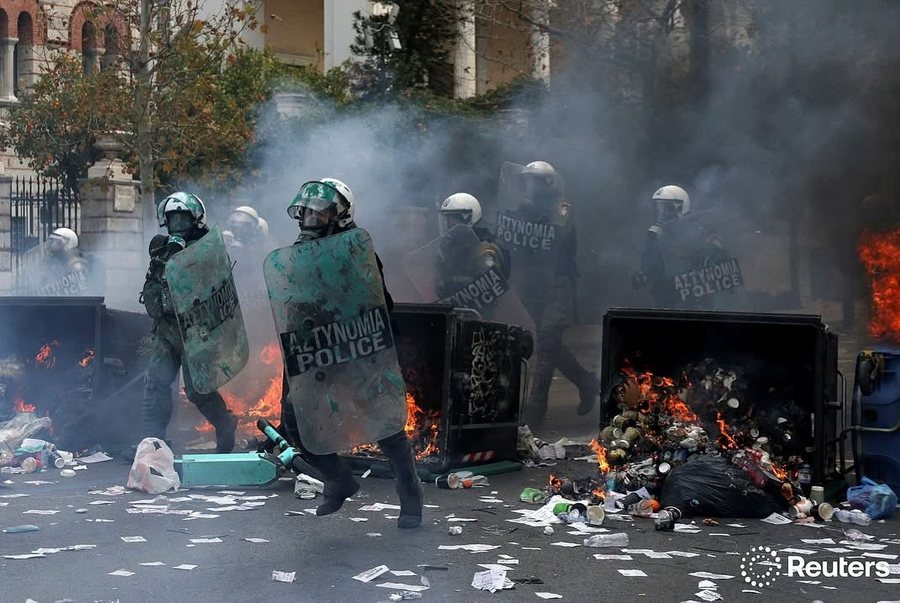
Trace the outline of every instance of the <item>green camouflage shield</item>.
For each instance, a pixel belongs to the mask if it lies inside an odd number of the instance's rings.
[[[289,388],[288,397],[295,410],[301,441],[315,455],[348,450],[356,445],[375,441],[402,431],[406,420],[405,386],[400,372],[383,291],[383,285],[369,233],[358,228],[343,233],[273,251],[265,260],[264,272],[275,323],[282,349]]]
[[[484,245],[469,225],[457,225],[432,242],[406,255],[403,262],[407,275],[419,294],[421,301],[428,303],[440,303],[476,310],[486,319],[507,324],[517,325],[534,334],[534,323],[518,296],[510,287],[503,273],[503,266],[485,265],[483,258]]]
[[[211,393],[234,378],[247,363],[249,352],[248,341],[232,271],[232,264],[225,247],[221,232],[217,226],[205,236],[167,261],[165,273],[184,345],[185,357],[196,390],[201,393]]]

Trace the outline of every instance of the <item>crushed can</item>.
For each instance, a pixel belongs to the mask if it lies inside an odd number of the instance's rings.
[[[675,523],[681,518],[682,514],[678,508],[669,506],[658,512],[655,521],[655,530],[660,531],[674,531]]]
[[[450,473],[446,475],[438,476],[435,480],[435,485],[441,489],[456,489],[460,487],[461,480],[458,474],[454,473]]]

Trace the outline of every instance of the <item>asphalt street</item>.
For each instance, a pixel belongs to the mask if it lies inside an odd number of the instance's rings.
[[[565,525],[556,525],[553,532],[508,521],[521,516],[513,511],[537,506],[518,502],[522,488],[546,484],[550,472],[578,477],[591,474],[592,464],[567,460],[552,468],[535,468],[492,477],[487,487],[450,491],[427,485],[424,527],[409,532],[397,530],[393,509],[362,510],[373,503],[397,504],[391,480],[364,478],[360,493],[339,513],[322,519],[307,513],[317,502],[296,498],[288,481],[262,491],[239,489],[247,497],[271,496],[249,511],[208,511],[223,504],[202,500],[170,501],[191,495],[226,496],[215,489],[194,489],[167,494],[169,511],[200,511],[216,517],[187,520],[185,515],[129,513],[137,501],[155,498],[139,491],[110,496],[89,493],[127,482],[128,465],[119,460],[92,465],[68,479],[56,471],[12,476],[0,489],[2,527],[33,523],[39,532],[0,534],[0,556],[23,554],[42,548],[95,545],[87,550],[66,550],[24,560],[0,558],[1,600],[10,602],[93,601],[385,601],[402,587],[382,588],[378,584],[389,582],[431,587],[422,591],[422,601],[539,601],[537,593],[554,593],[569,601],[698,601],[699,571],[734,577],[714,580],[724,601],[883,601],[900,599],[900,585],[880,583],[876,578],[809,578],[778,576],[770,586],[752,589],[740,579],[742,557],[754,546],[800,549],[804,558],[832,562],[842,557],[898,564],[900,517],[863,528],[876,550],[851,549],[842,555],[825,549],[845,547],[843,529],[858,527],[834,524],[818,529],[796,525],[776,526],[757,520],[721,520],[717,527],[701,525],[697,534],[655,532],[652,520],[606,521],[604,527],[629,535],[628,550],[583,547],[584,535],[571,535]],[[473,574],[498,561],[507,562],[509,579],[535,578],[542,581],[492,593],[472,588]],[[384,574],[366,584],[352,577],[380,565],[413,575]],[[498,547],[484,552],[438,549],[442,545],[482,544]],[[293,583],[273,582],[272,570],[297,573]],[[630,559],[594,559],[593,554],[629,555]],[[831,538],[835,544],[806,543],[801,540]],[[449,526],[462,526],[462,535],[449,535]],[[647,575],[625,576],[622,570],[638,570]],[[900,579],[898,566],[890,577]],[[121,569],[132,575],[111,575]]]

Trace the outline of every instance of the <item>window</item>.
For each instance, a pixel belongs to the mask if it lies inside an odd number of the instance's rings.
[[[17,97],[32,84],[34,49],[33,42],[34,38],[33,21],[30,13],[22,12],[18,18],[18,41],[14,49],[13,72],[13,92]]]
[[[97,40],[96,30],[94,26],[91,22],[85,22],[81,31],[83,70],[86,75],[94,74],[98,67],[97,62],[99,55]]]

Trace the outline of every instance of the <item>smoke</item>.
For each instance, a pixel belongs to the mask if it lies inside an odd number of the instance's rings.
[[[561,172],[579,225],[580,321],[599,322],[606,307],[653,304],[630,286],[630,275],[638,266],[643,234],[653,218],[649,198],[660,185],[679,184],[690,192],[695,213],[707,219],[742,265],[747,284],[742,295],[734,297],[734,310],[798,309],[801,298],[837,300],[862,293],[855,269],[856,209],[863,196],[877,192],[892,194],[890,177],[897,164],[900,134],[895,101],[900,84],[897,73],[900,5],[872,0],[848,6],[843,2],[727,3],[684,2],[677,22],[682,29],[633,32],[658,49],[659,60],[642,71],[615,72],[595,55],[573,52],[555,63],[551,89],[537,101],[525,102],[499,117],[439,117],[409,105],[373,104],[341,111],[303,89],[263,108],[253,162],[261,166],[259,183],[228,202],[215,204],[218,220],[225,220],[224,208],[250,202],[270,224],[273,247],[291,244],[298,230],[284,210],[303,181],[329,176],[344,180],[355,191],[358,225],[370,231],[386,265],[388,283],[400,300],[413,299],[402,269],[402,256],[437,235],[436,204],[454,192],[467,191],[481,199],[486,221],[492,222],[501,163],[547,160]]]

